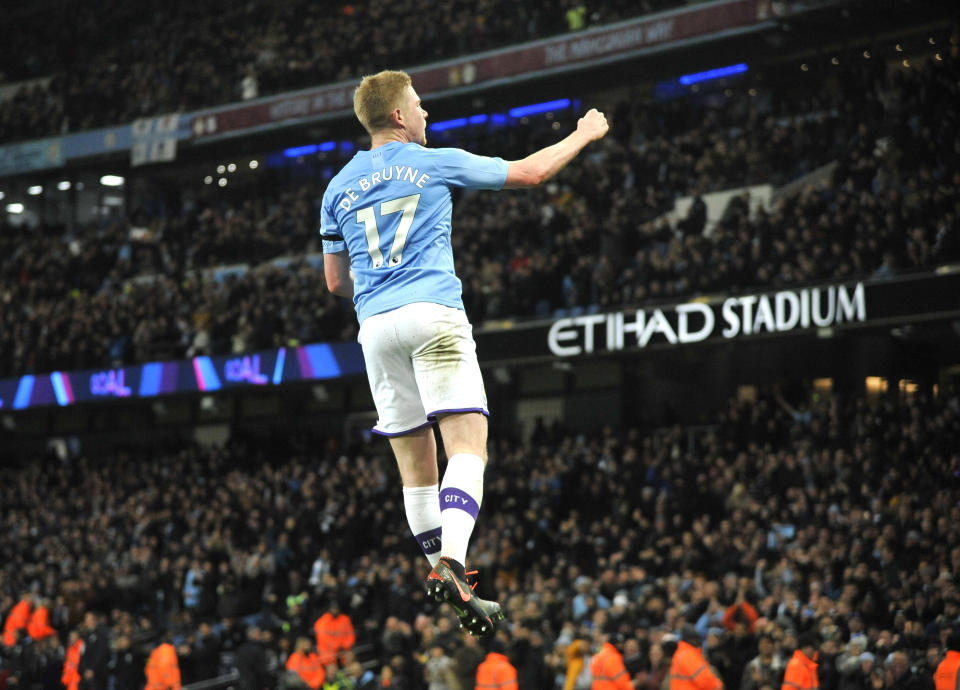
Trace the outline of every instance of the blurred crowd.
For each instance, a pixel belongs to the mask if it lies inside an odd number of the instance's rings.
[[[937,397],[877,398],[831,396],[786,402],[779,394],[728,403],[708,432],[679,427],[652,433],[629,427],[583,434],[541,423],[526,438],[508,433],[492,441],[483,508],[467,564],[480,570],[479,594],[500,599],[509,617],[497,635],[525,688],[561,688],[574,653],[595,651],[598,639],[612,639],[620,648],[635,688],[659,690],[669,663],[665,636],[693,629],[701,634],[704,653],[729,689],[776,690],[799,635],[815,636],[823,690],[923,690],[932,687],[931,674],[949,635],[960,627],[960,398],[947,389]],[[456,629],[452,613],[426,599],[421,584],[429,568],[407,528],[392,459],[384,442],[286,436],[269,439],[235,438],[222,447],[177,446],[130,449],[95,457],[78,453],[0,469],[0,614],[4,627],[0,667],[9,687],[39,687],[62,671],[67,645],[84,640],[79,672],[94,687],[140,687],[147,652],[165,640],[174,647],[184,684],[243,666],[253,654],[276,679],[296,646],[313,654],[325,644],[313,625],[325,614],[347,616],[356,635],[326,666],[334,687],[469,688],[485,649]],[[10,624],[22,600],[47,610],[46,626]]]
[[[526,194],[469,196],[455,210],[453,242],[469,312],[475,320],[629,305],[712,292],[731,292],[819,281],[891,275],[960,258],[960,133],[953,111],[960,94],[957,59],[932,60],[920,69],[887,69],[881,62],[860,59],[829,78],[793,79],[783,87],[705,99],[696,108],[687,100],[619,107],[612,118],[614,140],[546,186]],[[718,222],[706,233],[706,207],[701,196],[714,191],[764,183],[780,186],[833,160],[838,163],[830,175],[769,207],[754,210],[748,191],[730,200]],[[673,221],[663,216],[681,195],[695,198],[689,213]]]
[[[515,3],[504,0],[457,0],[438,4],[422,0],[321,3],[303,1],[279,3],[256,0],[240,3],[219,0],[200,3],[152,0],[134,4],[105,0],[92,5],[71,2],[69,10],[57,12],[23,9],[0,18],[8,23],[0,50],[0,83],[33,79],[0,104],[0,142],[9,142],[132,122],[136,118],[196,109],[359,77],[390,67],[403,68],[585,28],[685,4],[691,0],[609,0]]]
[[[282,266],[267,265],[251,271],[219,277],[204,274],[179,277],[159,274],[140,281],[114,281],[109,275],[96,291],[64,284],[73,279],[84,281],[83,274],[64,273],[65,265],[52,255],[24,267],[20,281],[5,291],[5,305],[17,305],[2,312],[3,333],[0,337],[4,374],[104,366],[214,354],[237,353],[312,342],[350,339],[357,332],[351,304],[335,299],[325,288],[321,270],[301,259]]]
[[[960,97],[957,59],[949,58],[909,69],[888,69],[879,61],[862,60],[838,69],[828,81],[822,76],[754,92],[746,89],[658,103],[622,104],[611,117],[614,134],[542,188],[522,192],[458,194],[455,206],[453,243],[467,311],[475,323],[635,305],[713,292],[729,293],[821,281],[885,276],[960,260],[960,129],[951,109]],[[3,227],[0,233],[0,304],[10,306],[0,310],[0,376],[248,350],[313,341],[350,339],[356,334],[351,305],[333,298],[324,288],[317,232],[323,180],[290,182],[271,172],[257,186],[228,195],[209,185],[200,195],[184,194],[181,206],[158,215],[132,208],[130,217],[78,227]],[[459,145],[485,154],[519,157],[575,126],[572,111],[496,129],[476,128],[439,134],[432,145]],[[744,193],[732,198],[718,221],[707,232],[704,193],[764,182],[781,185],[834,160],[833,174],[764,210]],[[665,215],[684,194],[696,198],[688,214],[672,220]],[[250,272],[209,270],[239,262],[251,264]]]

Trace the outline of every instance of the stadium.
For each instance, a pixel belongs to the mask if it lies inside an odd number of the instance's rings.
[[[954,3],[916,0],[492,0],[244,3],[44,0],[0,9],[0,690],[242,689],[561,690],[939,690],[958,687],[934,674],[960,651],[960,16]],[[414,538],[392,441],[383,437],[354,304],[332,292],[326,194],[343,168],[376,144],[353,111],[360,78],[384,70],[407,71],[426,111],[426,147],[519,161],[576,133],[595,107],[610,127],[547,180],[524,189],[453,188],[450,242],[490,411],[482,500],[465,565],[478,571],[473,598],[499,602],[505,617],[488,637],[460,631],[457,611],[425,591],[428,548]],[[675,659],[687,647],[701,654],[713,686],[678,673]],[[393,177],[423,184],[421,171],[386,168],[363,180],[371,189]],[[811,681],[797,682],[788,666],[799,656],[816,661]],[[439,421],[425,431],[447,467]],[[509,673],[493,683],[489,663]]]

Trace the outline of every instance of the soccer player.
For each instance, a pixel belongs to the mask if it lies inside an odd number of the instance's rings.
[[[451,249],[451,187],[494,190],[538,185],[553,176],[591,142],[602,138],[609,129],[604,115],[593,108],[579,121],[575,131],[559,142],[516,161],[482,157],[454,148],[426,149],[426,112],[406,72],[385,71],[364,78],[354,93],[354,112],[371,137],[371,150],[358,152],[332,180],[323,196],[321,228],[326,284],[333,294],[353,299],[360,324],[359,336],[378,417],[374,432],[389,438],[400,471],[407,522],[433,568],[426,581],[427,594],[452,606],[464,628],[480,637],[491,636],[503,615],[499,605],[473,595],[464,570],[468,544],[482,500],[487,438],[487,403],[470,324],[465,314]],[[432,423],[437,423],[448,460],[441,485]]]

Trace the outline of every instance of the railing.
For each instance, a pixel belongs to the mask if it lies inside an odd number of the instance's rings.
[[[182,690],[214,690],[220,688],[233,688],[234,684],[239,682],[240,676],[238,672],[234,669],[230,673],[213,678],[197,682],[182,686]]]

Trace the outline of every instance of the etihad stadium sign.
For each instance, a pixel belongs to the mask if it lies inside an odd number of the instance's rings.
[[[676,345],[701,342],[716,337],[729,339],[766,333],[783,333],[797,329],[826,328],[845,323],[866,322],[868,317],[866,290],[863,281],[852,286],[834,285],[728,298],[718,303],[695,301],[669,306],[577,316],[555,320],[547,334],[548,349],[555,356],[566,357],[592,353],[599,350],[616,351],[635,348],[642,349],[653,343]]]
[[[942,266],[934,270],[887,278],[820,284],[747,294],[705,296],[687,300],[600,312],[558,313],[554,319],[524,322],[510,321],[486,324],[475,333],[479,358],[485,367],[504,363],[598,355],[623,354],[741,342],[806,337],[825,337],[872,329],[887,329],[920,322],[960,320],[960,264]]]

